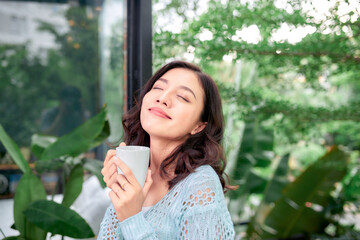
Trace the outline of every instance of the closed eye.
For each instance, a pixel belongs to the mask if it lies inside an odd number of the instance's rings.
[[[179,97],[183,100],[187,102],[189,102],[189,100],[184,97],[180,95],[177,96]]]

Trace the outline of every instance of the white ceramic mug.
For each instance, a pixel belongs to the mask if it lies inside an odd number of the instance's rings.
[[[141,186],[142,188],[144,184],[146,179],[147,172],[149,165],[150,149],[149,147],[141,146],[121,146],[116,148],[116,156],[122,160],[130,169]],[[123,173],[119,167],[118,168],[118,172],[119,174],[123,174]]]

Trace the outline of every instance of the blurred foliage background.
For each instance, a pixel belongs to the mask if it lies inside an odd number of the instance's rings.
[[[238,190],[230,192],[226,195],[238,238],[253,239],[359,239],[360,221],[360,120],[360,66],[360,2],[354,0],[153,0],[153,70],[157,69],[166,62],[176,59],[183,59],[199,65],[217,81],[222,97],[226,124],[224,144],[228,162],[226,170],[233,185],[239,185]],[[32,134],[41,132],[41,116],[43,110],[57,106],[59,95],[63,86],[72,85],[82,90],[82,99],[87,118],[94,115],[102,106],[98,103],[108,102],[108,115],[111,131],[110,140],[116,140],[121,134],[120,118],[122,113],[123,87],[123,21],[117,21],[111,28],[111,36],[105,39],[98,35],[100,17],[96,11],[82,8],[69,8],[63,13],[69,30],[63,33],[47,22],[39,23],[39,31],[51,33],[59,48],[47,50],[45,58],[30,51],[28,44],[1,44],[0,49],[0,90],[1,124],[20,147],[30,145]],[[98,45],[105,44],[109,57],[103,60]],[[106,95],[101,100],[97,89],[100,83]],[[106,63],[102,73],[99,67],[100,59]]]
[[[207,1],[177,0],[153,0],[153,15],[154,35],[153,39],[154,69],[173,59],[182,59],[198,64],[217,81],[222,96],[226,125],[224,143],[228,161],[226,170],[233,184],[239,185],[239,189],[228,194],[230,211],[236,226],[237,236],[252,239],[282,238],[303,239],[359,239],[360,161],[359,155],[360,145],[360,66],[360,1],[334,0],[330,1],[292,0],[265,1],[261,0],[247,1],[211,0]]]

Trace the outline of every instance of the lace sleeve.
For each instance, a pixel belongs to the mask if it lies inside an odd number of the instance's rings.
[[[220,182],[204,178],[201,182],[203,183],[192,185],[182,206],[183,217],[180,224],[181,226],[180,239],[184,240],[187,239],[220,239],[225,240],[229,239],[234,240],[234,230],[230,215],[227,209]]]
[[[125,239],[134,240],[158,240],[158,238],[154,230],[150,224],[146,220],[142,212],[139,212],[139,213],[128,218],[123,221],[119,224],[123,235]]]
[[[115,211],[112,204],[108,207],[101,224],[100,226],[100,230],[98,235],[97,240],[123,240],[122,236],[121,238],[120,230],[118,222]]]
[[[155,232],[149,223],[145,219],[142,212],[128,218],[121,222],[119,222],[116,216],[116,213],[114,209],[112,204],[108,208],[106,212],[103,220],[100,227],[100,231],[97,240],[121,240],[125,239],[138,240],[156,240],[158,239]]]

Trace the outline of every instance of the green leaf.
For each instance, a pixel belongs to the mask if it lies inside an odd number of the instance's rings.
[[[281,159],[274,173],[272,178],[268,183],[266,190],[264,193],[264,198],[263,198],[265,203],[270,203],[274,202],[280,198],[281,197],[281,193],[284,187],[288,184],[289,180],[287,179],[289,158],[290,154],[285,154]]]
[[[252,171],[251,170],[246,179],[246,183],[244,186],[246,190],[245,191],[245,192],[252,193],[262,193],[265,189],[267,181],[268,180],[260,176],[256,173]]]
[[[346,199],[353,200],[360,200],[360,171],[358,168],[353,174],[348,184],[344,187],[344,191],[346,198]]]
[[[246,122],[246,127],[245,125],[243,140],[242,140],[240,152],[243,153],[258,153],[260,149],[262,151],[260,152],[267,151],[272,151],[273,149],[273,140],[274,142],[273,132],[270,130],[265,129],[257,119],[253,119],[252,122]]]
[[[85,170],[89,171],[90,172],[95,175],[98,179],[101,186],[104,188],[106,187],[106,184],[103,179],[103,175],[102,175],[101,171],[103,167],[103,161],[100,161],[96,159],[92,159],[86,158],[83,166]]]
[[[28,240],[20,235],[18,236],[10,236],[2,239],[5,240]]]
[[[283,191],[283,195],[275,204],[274,208],[270,211],[261,227],[257,232],[260,238],[284,238],[289,237],[295,234],[304,233],[315,233],[323,230],[326,223],[323,209],[327,206],[331,197],[330,192],[335,188],[335,184],[343,179],[346,173],[349,158],[347,154],[334,146],[330,151],[312,165],[307,168],[295,181],[287,185]]]
[[[57,234],[74,238],[89,238],[94,237],[94,233],[90,227],[82,217],[77,213],[69,208],[55,202],[47,200],[40,200],[33,203],[28,207],[24,213],[27,219],[34,224],[47,231],[53,234]]]
[[[22,171],[24,173],[30,172],[31,170],[29,165],[25,159],[16,143],[9,137],[3,128],[1,124],[0,125],[0,140],[14,161],[17,165]]]
[[[23,211],[34,201],[42,199],[46,199],[46,193],[44,188],[41,182],[32,172],[28,172],[23,175],[18,184],[14,198],[14,217],[16,229],[20,232],[22,236],[28,239],[38,240],[45,239],[47,233],[42,230],[38,228],[31,223],[26,220]]]
[[[233,191],[230,192],[230,197],[234,199],[236,199],[248,193],[262,193],[266,187],[267,179],[264,178],[260,176],[256,173],[254,171],[250,170],[251,171],[248,171],[245,178],[243,178],[241,182],[237,182],[235,183],[239,185],[239,188],[237,190]]]
[[[84,172],[82,165],[79,164],[72,168],[68,181],[66,183],[64,193],[64,197],[61,204],[67,207],[70,207],[82,191],[83,177],[84,177],[83,170]]]
[[[55,142],[45,149],[40,159],[43,160],[55,159],[61,156],[68,155],[74,157],[84,152],[100,143],[100,139],[105,139],[104,135],[107,135],[107,130],[105,118],[106,118],[106,111],[105,106],[99,113],[71,132],[61,137]],[[103,129],[105,132],[104,134]]]
[[[35,168],[37,172],[38,173],[40,174],[46,171],[54,171],[61,168],[64,164],[64,161],[60,159],[50,159],[52,160],[44,161],[36,161],[35,164]]]
[[[41,156],[41,155],[46,148],[57,140],[57,138],[53,136],[44,135],[38,134],[33,134],[31,138],[31,148],[32,152],[36,157],[40,158]]]
[[[103,126],[103,128],[101,132],[94,140],[92,144],[91,148],[94,147],[98,146],[100,144],[109,137],[110,133],[110,125],[109,121],[106,120]]]
[[[246,122],[240,148],[237,157],[235,166],[230,175],[230,177],[234,183],[240,185],[239,189],[230,192],[228,196],[232,199],[235,199],[246,193],[257,193],[265,188],[265,180],[251,170],[255,167],[267,167],[271,162],[271,157],[274,141],[274,136],[273,132],[264,128],[258,120],[254,119],[252,121]]]
[[[265,219],[269,212],[272,208],[273,203],[277,200],[282,196],[282,191],[288,182],[287,176],[288,168],[289,154],[287,154],[281,158],[275,170],[272,178],[267,184],[266,188],[263,194],[264,195],[262,200],[256,211],[256,212],[247,228],[247,233],[250,237],[256,229],[260,229],[263,224]]]

